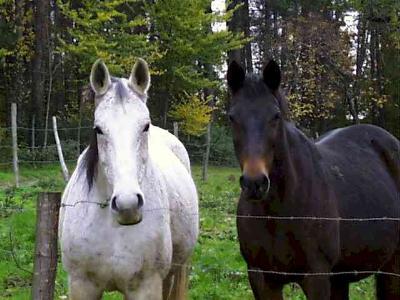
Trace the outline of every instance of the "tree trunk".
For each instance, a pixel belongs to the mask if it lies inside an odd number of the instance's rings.
[[[356,67],[356,79],[353,88],[353,95],[354,121],[355,125],[359,123],[359,105],[358,105],[360,98],[361,91],[360,90],[360,83],[362,79],[363,69],[363,65],[365,61],[366,57],[366,45],[367,41],[366,26],[366,22],[364,14],[360,13],[358,20],[357,29],[358,34],[357,39],[357,44]]]
[[[271,17],[273,13],[272,10],[270,1],[265,0],[267,1],[264,1],[264,30],[262,30],[263,35],[264,33],[263,46],[263,53],[262,51],[263,57],[263,61],[265,62],[269,60],[273,57],[272,46],[272,24]]]
[[[381,44],[382,46],[382,31],[381,24],[376,24],[375,27],[376,36],[375,41],[375,51],[376,73],[376,83],[378,95],[381,97],[384,95],[384,79],[383,72],[382,49]],[[377,125],[382,126],[380,127],[385,127],[385,115],[384,117],[385,112],[383,108],[383,106],[381,106],[377,108]]]
[[[246,38],[251,36],[250,27],[249,5],[249,0],[244,0],[244,4],[242,8],[241,7],[242,20],[243,22],[242,29],[245,34]],[[253,71],[252,53],[251,42],[248,42],[244,47],[245,66],[248,73],[252,73]]]
[[[43,114],[43,107],[45,91],[44,84],[45,80],[46,68],[47,52],[49,19],[49,1],[34,0],[34,24],[35,36],[34,41],[35,47],[32,65],[32,94],[31,117],[35,119],[36,126],[41,127]]]
[[[234,0],[229,3],[227,10],[234,9],[238,5],[243,5],[235,11],[231,19],[227,24],[229,31],[236,33],[245,33],[246,37],[250,36],[250,27],[249,8],[249,4],[248,0]],[[248,72],[252,72],[253,69],[252,64],[252,59],[251,44],[247,43],[242,49],[235,49],[228,52],[228,63],[234,60],[242,65]]]
[[[48,53],[48,66],[49,78],[48,91],[46,105],[45,121],[44,140],[43,147],[45,148],[47,147],[48,131],[48,122],[50,110],[51,97],[53,80],[52,59],[52,51],[50,46],[49,44]]]
[[[369,45],[370,63],[370,79],[372,83],[374,89],[376,89],[376,37],[377,39],[376,33],[376,29],[373,23],[369,21],[370,29],[370,41]],[[378,115],[377,106],[375,102],[371,100],[371,113],[372,123],[376,125],[378,125],[378,121],[377,116]]]

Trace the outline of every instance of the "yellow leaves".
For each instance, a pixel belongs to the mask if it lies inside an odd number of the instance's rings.
[[[12,53],[12,51],[6,50],[8,49],[0,48],[0,58],[3,57],[4,57]]]
[[[180,103],[173,106],[172,110],[169,115],[175,119],[180,122],[181,130],[186,134],[190,135],[199,136],[204,133],[205,130],[211,119],[211,114],[213,110],[208,104],[208,101],[203,101],[198,94],[190,95],[185,93],[186,100]]]
[[[372,86],[374,85],[369,85],[369,86],[362,90],[361,91],[361,95],[362,103],[366,105],[368,107],[367,108],[373,104],[378,108],[383,108],[385,104],[389,101],[389,96],[385,94],[380,94],[376,87]]]

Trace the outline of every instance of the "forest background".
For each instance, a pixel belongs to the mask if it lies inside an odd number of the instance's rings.
[[[268,59],[274,59],[280,64],[283,74],[283,90],[289,102],[294,122],[314,139],[330,129],[356,123],[372,123],[383,127],[400,138],[400,2],[395,0],[272,0],[220,1],[202,0],[154,0],[150,1],[128,0],[96,1],[56,0],[0,0],[0,144],[11,144],[11,120],[10,109],[12,101],[18,104],[18,126],[27,129],[18,133],[20,160],[57,160],[55,148],[48,148],[50,141],[51,116],[57,116],[60,128],[78,128],[60,133],[66,158],[75,159],[86,145],[92,124],[93,102],[85,101],[91,64],[98,58],[103,58],[114,76],[127,77],[136,58],[141,56],[149,62],[152,74],[152,85],[148,101],[153,123],[172,131],[174,121],[179,123],[179,136],[188,148],[194,162],[202,161],[208,144],[211,163],[222,165],[235,164],[226,115],[228,95],[224,78],[227,62],[236,59],[250,72],[258,73]],[[0,148],[0,157],[7,162],[11,160],[11,148]]]

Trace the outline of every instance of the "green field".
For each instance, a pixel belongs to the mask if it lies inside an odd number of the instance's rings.
[[[200,168],[194,167],[193,171],[199,194],[200,204],[200,237],[192,261],[192,267],[190,275],[190,299],[252,299],[245,271],[245,265],[240,255],[236,233],[235,220],[231,215],[235,213],[236,203],[239,192],[238,179],[239,174],[237,169],[229,168],[213,167],[209,168],[209,178],[207,182],[202,182],[200,176]],[[0,171],[0,299],[30,299],[31,272],[33,265],[35,214],[35,202],[38,191],[62,191],[64,185],[58,165],[35,168],[22,168],[21,174],[22,188],[16,189],[12,188],[13,176],[10,171]],[[351,299],[358,300],[374,299],[374,283],[372,277],[351,286]],[[67,299],[67,285],[66,274],[59,263],[58,273],[56,281],[56,299]],[[285,299],[305,299],[304,295],[296,285],[290,285],[285,288]],[[110,293],[103,299],[123,299],[118,294]]]

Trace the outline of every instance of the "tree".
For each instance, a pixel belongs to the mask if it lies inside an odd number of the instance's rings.
[[[224,55],[227,51],[241,46],[242,40],[239,35],[226,31],[210,32],[209,28],[214,22],[228,21],[231,17],[231,13],[220,13],[210,12],[211,0],[160,0],[152,4],[147,4],[147,10],[153,26],[153,30],[157,33],[153,38],[158,43],[158,47],[162,55],[155,65],[159,73],[154,76],[153,85],[157,89],[153,89],[152,98],[161,109],[161,125],[166,128],[169,108],[172,101],[179,103],[184,94],[195,95],[200,89],[211,88],[216,88],[222,83],[205,69],[205,65],[211,65],[217,69],[225,62]],[[153,92],[157,92],[158,96]]]
[[[157,56],[156,45],[148,43],[146,33],[136,29],[149,25],[144,15],[139,14],[134,8],[143,2],[136,0],[124,0],[102,1],[87,0],[76,2],[65,1],[59,0],[57,3],[64,18],[70,21],[71,26],[68,30],[68,34],[64,36],[62,40],[61,49],[68,53],[71,62],[78,61],[78,73],[88,74],[91,66],[97,58],[101,58],[105,60],[111,72],[117,75],[124,75],[129,74],[130,70],[134,63],[136,57],[143,57],[152,62]]]
[[[34,2],[34,13],[35,47],[32,63],[32,101],[31,105],[32,121],[32,131],[36,125],[37,126],[41,127],[43,118],[43,107],[45,92],[45,75],[47,71],[48,46],[49,38],[49,1],[42,1],[38,0]],[[35,140],[31,141],[33,147],[35,144]]]
[[[249,0],[232,0],[234,1],[229,1],[228,10],[233,14],[231,19],[227,23],[229,31],[239,34],[247,38],[244,42],[244,46],[240,49],[239,48],[233,49],[228,52],[228,63],[234,60],[241,64],[249,72],[253,72],[253,64],[251,43],[250,34],[250,23]]]

